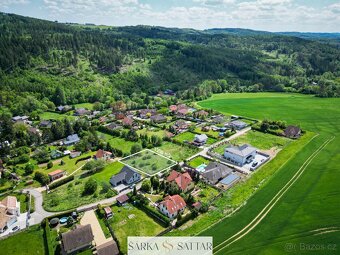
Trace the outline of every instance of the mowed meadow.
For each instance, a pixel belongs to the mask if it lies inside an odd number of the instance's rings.
[[[214,240],[215,254],[287,254],[287,251],[291,254],[339,254],[340,250],[340,133],[340,99],[334,98],[318,98],[311,96],[297,94],[259,93],[255,94],[245,93],[243,94],[218,94],[207,100],[197,103],[201,107],[214,109],[227,114],[232,114],[260,119],[268,119],[283,120],[290,124],[300,125],[303,129],[313,132],[317,135],[299,151],[289,158],[262,188],[257,191],[238,212],[198,234],[205,236],[213,235]],[[275,203],[270,202],[281,189],[292,179],[296,180],[282,194]],[[293,178],[297,172],[302,174]]]

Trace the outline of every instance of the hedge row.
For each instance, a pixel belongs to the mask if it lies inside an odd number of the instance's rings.
[[[51,190],[56,188],[60,186],[73,180],[74,180],[74,175],[72,175],[67,177],[66,177],[60,180],[49,185],[49,189]]]
[[[145,212],[145,213],[154,218],[164,225],[166,227],[168,227],[170,224],[170,219],[166,217],[166,216],[162,214],[157,210],[147,205],[141,204],[136,204],[136,206]]]
[[[192,213],[187,214],[183,217],[181,219],[177,219],[176,223],[176,227],[179,227],[188,221],[195,218],[197,215],[197,213],[190,212]]]
[[[76,160],[75,164],[79,163],[78,162],[86,160],[91,158],[90,154],[89,156],[83,157]]]

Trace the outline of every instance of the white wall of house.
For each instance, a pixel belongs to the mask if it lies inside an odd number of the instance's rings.
[[[253,153],[248,154],[245,156],[238,155],[230,152],[227,150],[225,150],[224,155],[225,158],[230,161],[238,165],[243,166],[245,164],[248,157],[251,156],[255,157],[256,153],[256,151],[251,152]]]

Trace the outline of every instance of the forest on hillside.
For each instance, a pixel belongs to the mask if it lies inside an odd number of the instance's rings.
[[[54,109],[56,105],[89,102],[100,102],[108,106],[118,100],[129,101],[137,100],[130,106],[136,108],[146,105],[147,97],[168,89],[174,90],[178,99],[202,99],[219,92],[267,91],[294,92],[313,94],[322,97],[340,97],[340,49],[335,45],[328,45],[317,41],[268,33],[255,34],[251,33],[242,35],[185,29],[174,29],[148,26],[116,27],[86,26],[75,24],[63,24],[10,14],[0,13],[0,112],[9,112],[14,115]]]

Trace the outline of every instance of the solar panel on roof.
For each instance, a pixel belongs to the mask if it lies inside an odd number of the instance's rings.
[[[233,184],[232,183],[240,178],[238,175],[235,174],[231,174],[229,175],[219,182],[222,184],[227,185]]]

